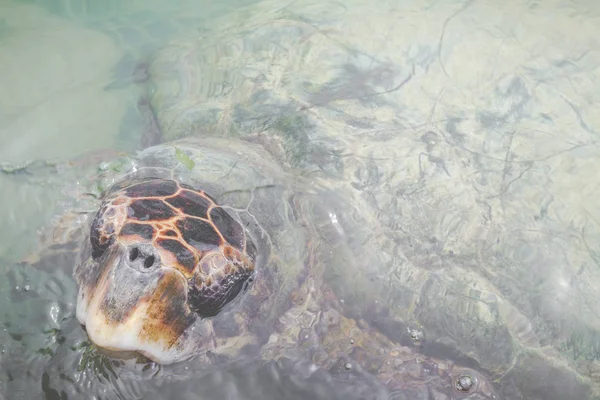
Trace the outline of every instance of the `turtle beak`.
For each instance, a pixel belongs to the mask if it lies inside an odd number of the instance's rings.
[[[173,362],[183,351],[181,337],[183,333],[195,320],[187,305],[188,282],[182,273],[175,269],[163,266],[159,253],[151,244],[143,243],[124,244],[117,241],[99,260],[89,259],[76,275],[79,286],[79,293],[77,307],[77,317],[80,323],[85,326],[90,340],[99,347],[114,351],[137,351],[158,362],[165,363]]]

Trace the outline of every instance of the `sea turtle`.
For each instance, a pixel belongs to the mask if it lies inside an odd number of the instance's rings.
[[[598,280],[595,240],[590,239],[588,221],[565,193],[577,193],[578,185],[566,191],[556,182],[578,182],[564,165],[593,169],[589,132],[571,138],[574,147],[540,138],[531,132],[547,132],[549,121],[563,118],[553,107],[534,97],[540,77],[538,61],[526,57],[514,71],[500,63],[487,74],[485,62],[471,68],[447,68],[448,35],[429,32],[434,13],[441,21],[458,12],[466,15],[478,6],[485,9],[469,19],[495,30],[496,24],[479,16],[504,14],[485,10],[489,2],[466,4],[467,10],[452,2],[421,12],[395,4],[320,2],[294,2],[292,7],[283,7],[275,1],[266,1],[210,23],[212,28],[177,38],[135,69],[144,73],[144,105],[149,105],[163,139],[211,135],[260,144],[280,164],[297,168],[307,180],[325,178],[327,190],[313,197],[298,196],[284,225],[260,224],[273,240],[294,237],[286,230],[299,225],[305,234],[293,244],[279,241],[273,246],[280,257],[301,248],[311,268],[305,270],[292,262],[275,262],[276,277],[290,277],[272,293],[288,293],[291,287],[309,285],[292,280],[303,271],[324,279],[314,303],[288,308],[289,303],[267,300],[263,308],[284,321],[281,325],[266,317],[262,333],[272,332],[261,353],[268,360],[289,353],[292,360],[303,359],[311,345],[331,351],[333,341],[305,330],[303,347],[280,332],[299,314],[332,306],[347,321],[359,321],[355,333],[379,332],[403,345],[423,341],[419,351],[430,360],[454,359],[491,374],[501,397],[537,399],[594,398],[599,389],[599,308],[593,300]],[[460,32],[452,46],[478,50],[478,45]],[[367,342],[351,338],[360,345],[353,356],[365,361]],[[172,377],[185,377],[189,370],[165,369]],[[228,204],[218,194],[230,186],[224,184],[213,195],[218,204]],[[294,195],[298,187],[290,189],[282,177],[277,186]],[[410,390],[426,390],[427,385],[417,379]],[[378,366],[386,357],[376,357],[367,364]],[[581,162],[573,160],[574,149],[585,156]],[[252,206],[271,203],[263,195]],[[245,304],[241,295],[231,307]],[[260,163],[253,159],[239,167]],[[74,336],[79,326],[69,325]],[[61,355],[72,354],[58,346]],[[217,356],[208,363],[224,361]],[[341,362],[339,372],[348,373]],[[461,385],[471,382],[465,375]]]
[[[100,175],[101,187],[108,186],[89,218],[67,218],[50,237],[50,246],[28,264],[47,274],[74,267],[78,289],[76,318],[85,328],[92,343],[82,352],[72,341],[83,341],[83,329],[71,326],[75,316],[66,316],[59,328],[68,332],[50,348],[50,362],[38,356],[26,367],[43,364],[43,391],[78,395],[104,392],[109,398],[121,396],[122,386],[136,387],[138,397],[151,395],[150,390],[167,381],[196,382],[202,374],[233,364],[255,360],[293,360],[295,365],[305,363],[309,371],[327,371],[340,379],[378,377],[377,385],[413,398],[426,398],[433,394],[440,398],[495,399],[495,390],[485,373],[477,368],[419,353],[420,336],[416,333],[412,342],[397,344],[363,319],[344,316],[342,303],[323,276],[326,269],[344,271],[333,254],[347,252],[344,230],[361,229],[357,221],[350,223],[335,219],[343,207],[353,207],[352,201],[344,197],[342,190],[313,177],[308,184],[300,175],[293,179],[258,145],[214,138],[186,139],[145,149],[131,158],[123,158]],[[73,358],[86,373],[85,378],[67,375]],[[147,356],[129,363],[118,361],[131,352]],[[16,375],[20,364],[13,359],[11,375]],[[153,370],[152,380],[139,371]],[[374,393],[360,393],[360,398],[371,398]],[[59,249],[64,258],[55,258]],[[162,365],[157,372],[152,365]]]
[[[598,168],[598,159],[585,129],[573,134],[574,148],[558,142],[549,143],[533,132],[545,132],[547,102],[534,100],[539,75],[523,78],[520,71],[540,68],[525,57],[518,66],[503,63],[504,73],[476,80],[460,64],[451,75],[444,67],[440,38],[428,36],[432,13],[390,4],[374,8],[366,2],[294,2],[293,7],[279,7],[277,1],[264,1],[214,22],[215,30],[178,37],[156,53],[148,64],[148,98],[164,137],[170,139],[206,132],[260,143],[281,161],[304,172],[336,179],[358,203],[365,222],[362,229],[347,230],[346,240],[362,251],[332,254],[338,264],[346,260],[345,269],[325,271],[347,315],[369,315],[372,323],[395,340],[403,340],[409,327],[398,328],[400,322],[421,325],[428,338],[423,350],[443,355],[449,348],[471,359],[494,375],[506,398],[598,398],[600,394],[600,307],[596,305],[598,281],[598,225],[587,211],[598,208],[590,201],[585,208],[565,193],[598,186],[588,180],[581,181],[563,166],[581,164],[581,168]],[[451,16],[462,7],[448,2],[437,15]],[[467,6],[473,20],[488,12]],[[583,162],[571,152],[586,147]],[[471,59],[470,49],[454,60]],[[371,261],[368,269],[359,261],[366,256]],[[474,37],[464,49],[480,45]],[[465,108],[465,98],[478,100]],[[485,61],[478,68],[488,71]],[[555,185],[549,195],[546,186]]]

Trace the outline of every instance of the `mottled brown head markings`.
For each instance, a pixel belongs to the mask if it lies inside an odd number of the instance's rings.
[[[201,317],[214,316],[224,306],[235,298],[247,284],[255,268],[256,249],[241,224],[204,192],[168,179],[151,178],[146,180],[123,182],[111,189],[93,221],[91,229],[92,258],[99,262],[113,244],[117,243],[127,247],[130,261],[134,263],[139,257],[148,256],[140,265],[149,268],[158,264],[162,268],[170,268],[178,271],[188,280],[187,295],[187,307]],[[142,251],[142,246],[151,246],[154,252]]]

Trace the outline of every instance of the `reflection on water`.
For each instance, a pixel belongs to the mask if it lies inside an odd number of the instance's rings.
[[[94,200],[77,200],[76,196],[97,189],[89,177],[96,165],[135,149],[158,132],[160,140],[211,135],[247,140],[263,147],[285,166],[294,168],[299,175],[329,182],[351,206],[314,222],[329,226],[316,241],[344,243],[328,257],[325,278],[339,299],[344,315],[356,318],[417,354],[474,368],[493,381],[499,399],[600,399],[600,232],[598,130],[600,47],[595,28],[600,25],[600,9],[594,1],[511,1],[351,2],[269,1],[251,3],[144,2],[38,1],[10,2],[0,6],[0,117],[1,204],[4,228],[0,236],[0,265],[6,277],[1,287],[2,356],[0,393],[11,398],[79,398],[84,391],[108,398],[199,398],[354,398],[362,398],[367,387],[371,398],[431,398],[442,394],[400,390],[391,393],[367,374],[332,367],[328,374],[316,373],[305,359],[212,371],[196,379],[149,385],[161,372],[158,366],[99,355],[74,318],[76,287],[68,272],[73,262],[68,251],[52,260],[55,271],[14,264],[38,248],[37,237],[61,209],[93,210]],[[23,167],[29,160],[48,160]]]

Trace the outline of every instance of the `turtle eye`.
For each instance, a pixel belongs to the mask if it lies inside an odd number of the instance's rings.
[[[90,233],[90,240],[92,248],[92,258],[97,261],[115,241],[115,230],[112,222],[107,221],[104,214],[108,211],[106,205],[98,211],[92,223]]]
[[[222,308],[232,301],[242,292],[246,290],[251,282],[253,274],[253,266],[244,265],[234,262],[218,252],[214,252],[205,256],[200,261],[197,272],[190,282],[188,294],[188,300],[190,309],[203,318],[214,316],[218,314]]]
[[[218,280],[208,279],[200,283],[197,276],[195,282],[189,286],[188,298],[190,309],[203,318],[211,317],[217,315],[221,310],[225,306],[233,300],[242,292],[247,290],[249,284],[248,280],[252,274],[248,271],[239,270],[224,276]]]

